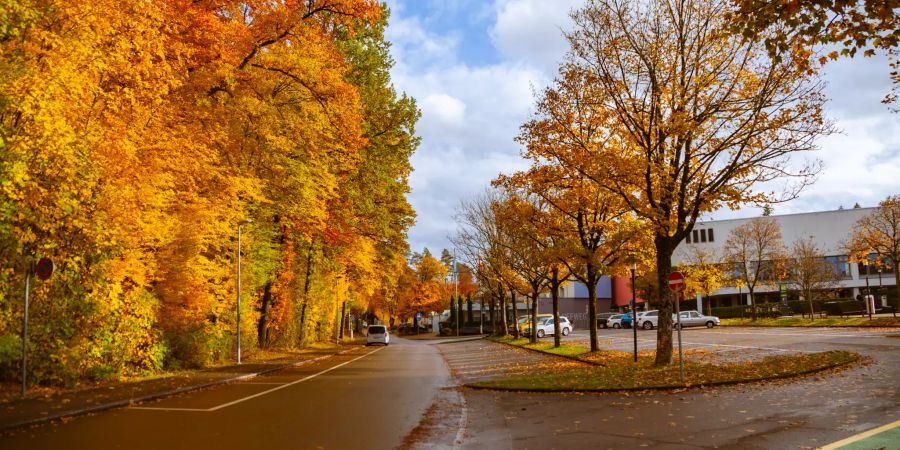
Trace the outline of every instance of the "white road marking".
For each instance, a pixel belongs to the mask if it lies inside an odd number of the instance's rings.
[[[132,406],[128,409],[176,411],[211,412],[271,393],[284,388],[306,381],[344,366],[365,357],[382,350],[387,347],[382,347],[345,362],[292,382],[281,384],[276,387],[229,402],[213,407],[205,409],[199,408],[155,407]]]

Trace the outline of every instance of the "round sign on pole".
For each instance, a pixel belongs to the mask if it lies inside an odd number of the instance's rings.
[[[668,280],[668,285],[671,290],[676,291],[681,291],[684,287],[684,276],[679,272],[675,271],[670,274]]]
[[[38,262],[35,268],[35,274],[38,278],[42,280],[48,280],[53,273],[55,269],[54,263],[48,258],[41,258]]]

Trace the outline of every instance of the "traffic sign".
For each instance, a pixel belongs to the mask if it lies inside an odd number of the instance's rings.
[[[417,321],[421,321],[422,317],[422,313],[420,312],[419,311],[416,315],[416,319]]]
[[[670,274],[668,280],[668,285],[671,290],[676,291],[681,291],[684,287],[684,276],[680,272],[676,271]]]
[[[50,278],[54,271],[55,267],[54,263],[48,258],[41,258],[36,265],[35,269],[35,273],[40,280],[46,280]]]

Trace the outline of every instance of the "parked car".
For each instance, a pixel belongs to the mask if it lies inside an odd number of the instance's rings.
[[[707,316],[702,314],[695,310],[689,310],[680,312],[679,318],[676,322],[676,326],[688,327],[695,326],[705,326],[708,328],[712,328],[720,324],[719,318],[715,316]]]
[[[390,336],[386,326],[382,325],[373,325],[368,327],[367,334],[367,339],[366,346],[373,345],[379,343],[388,346],[390,341]]]
[[[537,337],[541,338],[547,335],[554,335],[555,331],[555,322],[553,317],[541,317],[539,316],[537,320]],[[560,316],[560,330],[562,335],[565,336],[569,335],[574,329],[574,325],[564,316]],[[530,332],[525,333],[530,335]]]
[[[623,328],[631,328],[632,322],[633,322],[632,317],[630,313],[625,313],[623,314],[615,314],[607,320],[607,327],[616,329]]]
[[[518,327],[521,334],[526,335],[530,335],[531,322],[531,318],[530,314],[525,316],[521,316],[517,322]],[[554,317],[549,314],[538,314],[536,318],[537,319],[538,327],[540,327],[543,320]]]
[[[608,328],[608,326],[607,322],[609,318],[615,315],[618,315],[615,313],[599,313],[601,314],[597,314],[597,319],[598,327],[601,328]]]
[[[638,321],[636,326],[640,327],[646,330],[650,330],[658,327],[658,320],[659,310],[652,310],[638,314]]]

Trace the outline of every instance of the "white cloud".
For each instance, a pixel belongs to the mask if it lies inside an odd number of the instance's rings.
[[[421,103],[421,108],[424,115],[437,117],[442,123],[450,125],[457,125],[462,124],[465,114],[466,106],[463,102],[456,98],[445,94],[428,94]]]
[[[563,31],[571,27],[569,12],[574,7],[580,6],[583,2],[578,0],[558,0],[554,1],[538,0],[500,0],[496,3],[497,19],[489,33],[494,45],[509,59],[519,61],[538,67],[549,73],[555,73],[558,64],[569,47],[562,35]]]
[[[391,74],[396,87],[417,99],[423,115],[416,129],[424,141],[411,160],[415,170],[410,179],[411,188],[410,201],[418,214],[417,225],[410,231],[410,244],[416,251],[427,245],[434,252],[450,245],[446,237],[457,229],[452,215],[460,201],[484,190],[497,175],[526,168],[514,139],[533,107],[533,92],[551,81],[568,46],[560,31],[572,25],[567,12],[584,2],[577,0],[496,0],[490,9],[479,1],[439,2],[422,16],[402,17],[406,10],[398,0],[391,0],[393,12],[386,36],[393,44],[391,52],[397,63]],[[890,88],[887,62],[881,57],[837,61],[826,66],[827,95],[832,99],[825,109],[844,133],[823,139],[817,156],[826,164],[817,183],[807,189],[798,200],[775,206],[776,214],[851,207],[855,201],[864,206],[872,206],[889,194],[900,194],[900,115],[892,114],[879,101]],[[500,54],[498,63],[474,65],[467,63],[464,43],[478,39],[483,31]],[[742,211],[715,213],[716,218],[745,217],[760,213],[747,207]],[[463,35],[464,25],[488,23],[487,29]],[[442,13],[451,14],[449,22],[440,23]],[[466,10],[471,17],[459,17]]]

